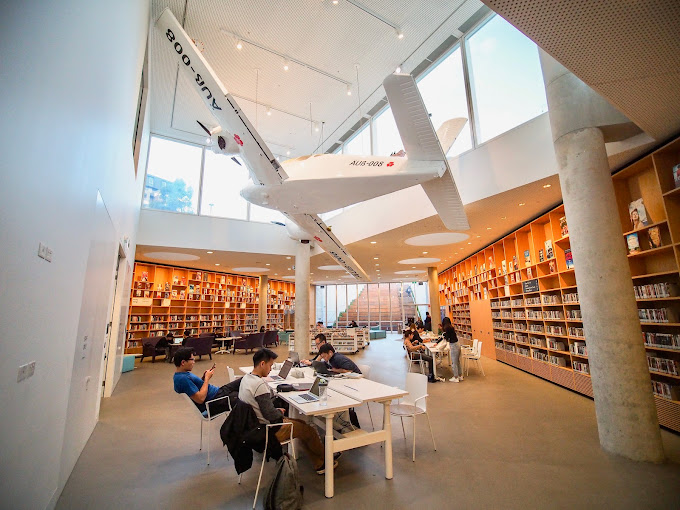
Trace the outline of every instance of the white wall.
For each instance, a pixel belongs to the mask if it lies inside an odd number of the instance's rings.
[[[254,253],[296,255],[296,244],[288,235],[285,227],[269,223],[253,222],[241,220],[192,215],[143,209],[140,216],[138,238],[137,243],[141,245],[159,246]]]
[[[95,238],[93,231],[97,194],[99,189],[118,239],[128,236],[134,253],[143,171],[135,179],[131,147],[140,78],[149,23],[149,2],[137,0],[110,2],[71,0],[32,2],[16,0],[3,3],[0,37],[0,141],[0,171],[3,179],[0,188],[0,423],[0,492],[4,508],[53,508],[66,480],[59,470],[66,457],[76,457],[81,452],[63,452],[66,417],[89,249]],[[17,384],[18,366],[36,360],[35,376]],[[54,252],[51,264],[37,257],[38,242],[46,243]],[[98,379],[100,365],[92,362],[91,377]],[[91,432],[92,424],[78,438],[83,445]],[[97,412],[89,402],[81,412],[90,415]]]

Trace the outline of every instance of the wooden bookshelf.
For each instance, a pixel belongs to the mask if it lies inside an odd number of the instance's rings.
[[[563,206],[559,206],[440,274],[440,302],[446,304],[450,316],[458,303],[468,303],[488,299],[490,303],[495,359],[591,397],[593,393],[589,372],[587,349],[573,265],[579,261],[569,261],[570,239]],[[633,282],[660,424],[680,432],[680,193],[673,180],[672,168],[680,163],[680,138],[613,175],[618,214],[621,221],[622,243],[627,246],[627,235],[637,233],[641,251],[628,256]],[[646,212],[648,222],[634,230],[629,213],[629,204],[641,198]],[[651,232],[657,228],[661,245],[654,246]],[[473,315],[471,327],[473,331],[482,331]]]
[[[126,335],[126,353],[137,354],[142,352],[141,339],[151,336],[161,336],[171,332],[176,336],[182,336],[185,329],[189,329],[193,335],[210,332],[223,333],[229,330],[240,330],[245,333],[256,332],[258,327],[259,282],[257,277],[195,270],[170,266],[136,262],[132,285]],[[285,317],[293,315],[295,294],[295,283],[270,280],[268,298],[268,325],[277,327],[285,325]]]

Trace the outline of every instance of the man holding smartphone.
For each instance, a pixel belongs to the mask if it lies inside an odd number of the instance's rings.
[[[219,388],[208,383],[214,374],[216,363],[204,373],[202,379],[192,373],[195,362],[193,349],[184,347],[179,349],[174,357],[174,363],[176,366],[176,371],[173,377],[174,383],[174,390],[178,393],[182,393],[187,394],[202,412],[206,411],[205,403],[231,394],[238,393],[238,384],[240,380],[235,381]],[[229,399],[223,399],[216,402],[210,406],[210,411],[211,415],[230,410],[229,403]]]

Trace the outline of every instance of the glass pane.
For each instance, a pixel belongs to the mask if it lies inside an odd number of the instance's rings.
[[[403,327],[403,323],[401,301],[402,301],[401,294],[401,283],[391,283],[390,286],[391,290],[391,294],[393,297],[391,305],[392,305],[391,318],[391,326],[390,331],[395,332],[400,332]]]
[[[411,320],[416,321],[418,320],[417,316],[415,284],[411,282],[404,282],[402,289],[402,296],[404,319],[404,324]]]
[[[357,301],[358,317],[357,322],[360,327],[364,327],[368,326],[368,304],[367,297],[366,284],[357,284]]]
[[[197,210],[202,148],[197,146],[172,141],[152,136],[150,145],[146,180],[142,207],[146,208],[195,214]]]
[[[280,222],[285,224],[289,220],[279,211],[262,207],[250,203],[250,221],[263,222],[268,223],[273,221]]]
[[[459,47],[425,75],[418,80],[418,87],[431,117],[432,123],[436,131],[446,121],[453,118],[461,117],[470,118],[468,111],[464,80],[461,51]],[[472,148],[471,129],[468,121],[446,156],[454,156]]]
[[[358,313],[357,287],[356,284],[347,285],[347,296],[348,322],[354,320],[359,322]]]
[[[326,317],[324,323],[326,327],[335,327],[336,317],[336,285],[326,285]]]
[[[359,133],[344,145],[344,154],[357,155],[371,155],[370,134],[369,124],[367,122],[359,132]]]
[[[398,152],[404,147],[390,107],[377,116],[374,120],[375,133],[374,144],[374,155],[381,156],[390,156],[393,152]]]
[[[316,312],[314,320],[314,324],[319,321],[323,322],[326,314],[326,295],[325,286],[316,286]]]
[[[484,142],[547,111],[547,103],[537,47],[532,41],[499,16],[494,16],[467,40],[470,83],[473,97],[478,143]]]
[[[338,316],[337,323],[338,327],[347,327],[348,323],[347,302],[347,285],[337,285],[337,312]]]
[[[378,284],[368,284],[366,285],[368,300],[368,321],[369,327],[379,327],[379,299]]]
[[[229,157],[216,154],[206,149],[205,157],[203,182],[202,187],[201,214],[205,215],[246,220],[247,216],[247,210],[248,202],[240,196],[240,190],[250,184],[249,173],[245,166],[240,166]]]

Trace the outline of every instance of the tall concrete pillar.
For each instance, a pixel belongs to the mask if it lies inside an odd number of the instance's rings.
[[[259,295],[258,318],[258,329],[263,326],[267,327],[267,312],[268,290],[268,276],[262,274],[259,278]]]
[[[605,146],[605,142],[614,140],[618,133],[630,132],[628,120],[579,79],[541,50],[541,61],[546,88],[552,132],[570,238],[588,353],[600,442],[606,451],[640,461],[661,462],[664,456],[655,404],[652,396],[650,379],[630,273]]]
[[[295,263],[295,285],[296,290],[295,309],[295,349],[301,356],[305,356],[310,350],[310,340],[309,336],[310,322],[310,298],[310,244],[308,240],[303,240],[298,242]]]
[[[439,285],[437,267],[428,267],[428,286],[429,292],[430,312],[432,320],[432,331],[436,333],[439,329],[441,325],[441,318],[439,296]]]

